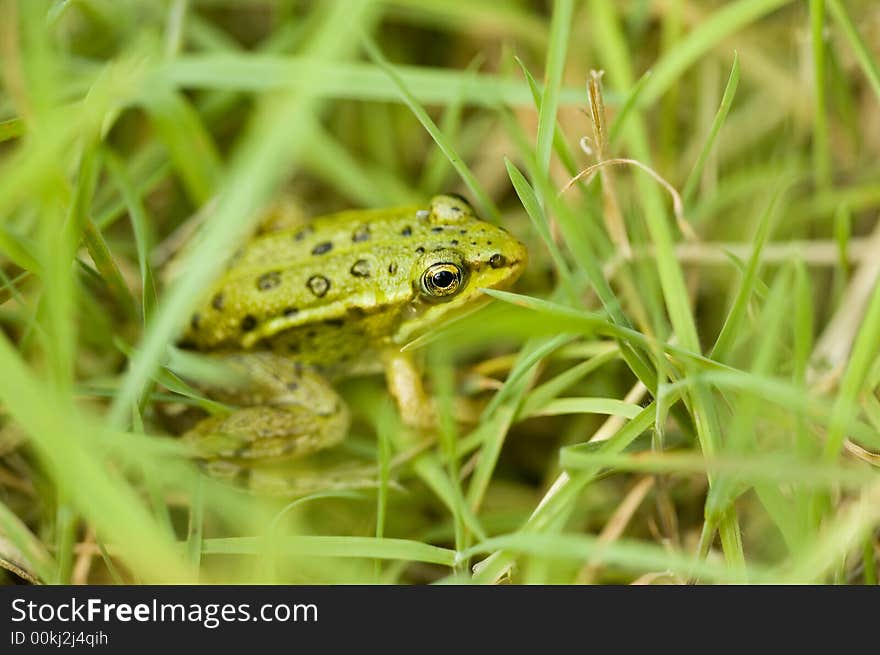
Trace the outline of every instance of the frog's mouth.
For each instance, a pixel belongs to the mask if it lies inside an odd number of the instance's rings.
[[[405,321],[393,339],[394,343],[398,344],[405,350],[415,347],[425,336],[439,329],[445,324],[459,321],[478,311],[491,302],[492,298],[483,293],[456,304],[450,303],[443,305],[430,304],[423,300],[414,301],[410,308],[411,315],[419,315],[413,321]]]
[[[420,341],[423,336],[447,323],[460,320],[478,311],[494,299],[481,291],[485,289],[502,290],[509,288],[516,282],[525,266],[526,261],[525,248],[520,251],[511,253],[505,258],[503,266],[496,266],[483,261],[467,262],[471,272],[470,279],[460,294],[450,300],[443,302],[427,298],[417,291],[409,307],[400,328],[393,338],[393,342],[408,349],[414,347],[416,340]],[[480,272],[480,276],[473,273]]]

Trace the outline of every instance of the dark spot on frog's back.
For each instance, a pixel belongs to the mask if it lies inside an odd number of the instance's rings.
[[[312,275],[307,282],[307,286],[316,297],[324,297],[330,288],[331,284],[329,279],[322,275]]]
[[[418,254],[422,254],[425,252],[425,248],[420,246],[421,247],[416,248],[415,252]]]
[[[331,241],[326,241],[320,243],[313,247],[311,253],[314,255],[322,255],[328,252],[332,249],[333,245]]]
[[[241,327],[242,331],[247,332],[252,331],[257,325],[257,320],[255,316],[249,314],[244,316],[241,322]]]
[[[324,322],[326,326],[339,328],[344,326],[345,322],[343,319],[329,319]]]
[[[261,291],[266,291],[277,287],[281,281],[281,275],[279,271],[270,271],[263,274],[258,277],[256,283],[257,289]]]
[[[290,317],[295,315],[299,312],[298,308],[294,307],[287,307],[282,312],[285,317]]]
[[[412,235],[412,230],[411,226],[407,225],[402,229],[401,234],[403,236],[407,236],[407,237]]]
[[[355,229],[352,235],[352,242],[362,242],[370,239],[371,234],[370,229],[368,225],[362,225]]]
[[[294,234],[294,241],[301,241],[304,239],[314,231],[313,227],[311,225],[307,225],[299,230]]]
[[[443,232],[444,228],[442,226],[438,226],[431,228],[431,230],[434,233],[438,233]]]
[[[211,304],[212,308],[218,311],[222,310],[224,306],[224,296],[222,292],[218,292],[212,297]]]
[[[395,263],[390,263],[388,267],[388,272],[391,276],[396,274],[398,269],[398,265]]]
[[[368,278],[370,277],[371,269],[370,262],[365,259],[358,259],[351,267],[350,272],[354,277]]]

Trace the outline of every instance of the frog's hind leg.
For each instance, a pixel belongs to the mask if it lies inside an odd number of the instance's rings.
[[[326,380],[295,362],[269,353],[247,353],[218,356],[235,377],[236,383],[205,389],[211,397],[239,407],[230,413],[206,417],[182,437],[190,445],[196,457],[203,461],[209,472],[224,477],[238,477],[243,468],[297,458],[337,444],[345,438],[349,424],[349,414],[343,402]]]

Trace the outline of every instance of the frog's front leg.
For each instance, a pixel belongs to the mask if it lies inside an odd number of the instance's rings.
[[[410,354],[396,349],[389,349],[382,354],[387,386],[397,405],[401,418],[405,425],[421,430],[432,431],[438,427],[438,410],[436,402],[426,394],[419,370]],[[455,420],[465,424],[474,424],[478,419],[480,410],[464,399],[456,398],[453,409]]]
[[[220,477],[235,477],[245,468],[303,456],[339,443],[346,435],[349,423],[349,414],[343,402],[326,380],[294,361],[269,353],[241,353],[217,356],[229,369],[234,382],[204,389],[208,395],[222,402],[237,406],[231,413],[205,418],[182,437],[193,449],[196,456],[204,461],[209,472]]]
[[[437,426],[437,412],[434,404],[428,397],[424,389],[420,373],[410,354],[394,349],[389,349],[383,353],[383,360],[388,390],[396,402],[402,420],[405,424],[415,428],[431,430]]]

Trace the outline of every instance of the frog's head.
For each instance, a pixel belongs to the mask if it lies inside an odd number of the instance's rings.
[[[397,336],[399,343],[453,316],[473,308],[489,300],[483,289],[504,289],[512,285],[526,266],[527,254],[525,246],[503,228],[478,219],[470,205],[462,197],[454,195],[441,195],[433,198],[428,209],[420,210],[417,215],[420,224],[417,230],[427,240],[422,253],[416,258],[410,271],[413,294],[408,317]]]

